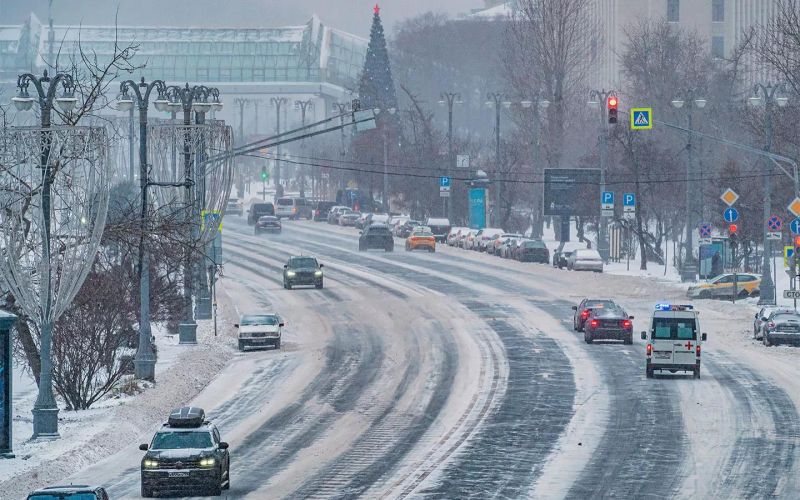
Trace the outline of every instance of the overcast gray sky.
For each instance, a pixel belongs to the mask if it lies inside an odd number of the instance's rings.
[[[119,25],[224,26],[261,27],[302,24],[315,12],[326,25],[368,37],[375,0],[54,0],[54,19],[56,24],[113,24],[116,11],[119,6]],[[427,11],[444,12],[452,16],[483,6],[483,0],[385,0],[380,2],[382,19],[385,27],[389,33],[396,22]],[[48,0],[0,0],[0,24],[20,24],[32,10],[44,22],[47,17]]]

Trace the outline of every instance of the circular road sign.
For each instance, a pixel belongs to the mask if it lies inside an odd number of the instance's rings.
[[[699,227],[699,233],[701,237],[706,238],[711,237],[712,231],[712,226],[708,223],[702,223]]]
[[[767,223],[768,227],[771,231],[776,232],[781,231],[782,225],[782,219],[775,214],[768,219]]]
[[[733,223],[737,221],[739,216],[738,211],[734,208],[730,207],[724,210],[724,217],[725,221],[729,223]]]

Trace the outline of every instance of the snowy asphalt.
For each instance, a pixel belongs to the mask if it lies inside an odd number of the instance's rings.
[[[320,223],[286,221],[282,235],[257,236],[240,220],[225,220],[225,290],[241,311],[276,310],[288,320],[283,350],[242,353],[194,402],[205,407],[232,449],[232,498],[526,498],[535,496],[579,498],[655,498],[708,496],[718,498],[797,497],[800,420],[791,394],[755,369],[736,363],[729,353],[705,350],[702,380],[666,376],[648,381],[644,376],[642,343],[585,345],[571,329],[571,305],[584,295],[621,295],[637,313],[637,326],[643,326],[652,297],[606,277],[553,270],[548,266],[510,262],[446,247],[434,254],[398,252],[357,252],[357,232]],[[108,485],[113,498],[138,498],[138,442],[129,448],[70,478]],[[327,266],[324,290],[282,290],[280,273],[287,256],[301,253],[317,256]],[[576,424],[580,411],[588,424]],[[712,421],[722,428],[701,428]],[[558,482],[548,477],[558,468]],[[589,391],[588,401],[577,400]]]

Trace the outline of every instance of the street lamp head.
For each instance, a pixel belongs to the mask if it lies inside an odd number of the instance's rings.
[[[170,102],[163,93],[159,92],[157,98],[154,102],[154,107],[155,105],[156,110],[163,112],[169,111],[170,106]]]
[[[396,113],[397,109],[394,107],[390,107],[386,110],[392,115],[394,115]]]
[[[224,104],[220,101],[219,100],[215,100],[215,102],[212,102],[211,105],[213,111],[220,111],[224,108]]]
[[[195,112],[202,113],[207,113],[211,108],[211,104],[204,99],[202,100],[197,100],[192,103],[192,108]]]
[[[699,98],[701,99],[695,99],[694,103],[697,108],[702,109],[706,107],[707,102],[705,99]]]
[[[598,109],[600,104],[596,99],[592,98],[593,99],[587,102],[587,106],[592,109]]]
[[[539,106],[544,110],[548,109],[551,103],[549,100],[545,99],[544,99],[539,102]]]
[[[445,100],[439,100],[438,102],[439,106],[445,106],[446,102]]]
[[[382,111],[382,109],[377,107],[373,109],[373,113],[376,115],[379,115]]]
[[[77,99],[74,94],[74,86],[65,82],[63,93],[60,96],[56,98],[56,102],[59,107],[62,111],[67,113],[73,110],[77,104]]]
[[[134,105],[133,99],[128,95],[126,91],[117,97],[116,105],[116,109],[120,111],[127,112],[133,109]]]
[[[683,108],[685,101],[677,99],[671,101],[671,104],[674,108],[679,109]]]
[[[510,101],[503,101],[502,104],[506,109],[508,109],[512,106],[512,102]]]
[[[777,97],[776,100],[777,104],[781,107],[786,107],[788,104],[789,100],[787,97],[783,96],[779,97]]]
[[[490,108],[494,106],[494,102],[490,100],[487,100],[485,103],[486,107]]]
[[[461,99],[460,94],[459,94],[454,102],[458,105],[462,105],[463,104],[463,100]]]
[[[15,107],[19,111],[27,111],[31,109],[34,103],[34,98],[28,94],[27,89],[21,88],[16,96],[11,99],[11,100]]]
[[[763,99],[759,96],[751,96],[748,100],[750,105],[755,107],[759,106],[763,104]]]
[[[533,103],[532,101],[528,100],[522,100],[520,103],[523,108],[527,109],[531,107]]]

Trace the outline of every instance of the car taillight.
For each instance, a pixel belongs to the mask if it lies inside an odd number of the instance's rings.
[[[295,207],[292,208],[292,213],[296,213],[297,212],[297,208]]]
[[[626,329],[631,328],[632,324],[630,320],[623,320],[622,323],[622,327]]]
[[[775,328],[775,324],[773,322],[769,322],[771,323],[768,323],[767,328],[769,329],[773,329]]]
[[[646,355],[651,357],[653,348],[652,349],[652,344],[647,344],[646,349]]]
[[[699,345],[696,345],[696,356],[699,357],[701,356],[701,345],[697,344]]]
[[[581,313],[581,318],[584,319],[588,318],[589,314],[589,311],[587,310],[583,310]]]
[[[595,319],[593,319],[592,321],[591,319],[590,326],[593,328],[595,328],[599,326],[599,320]]]

